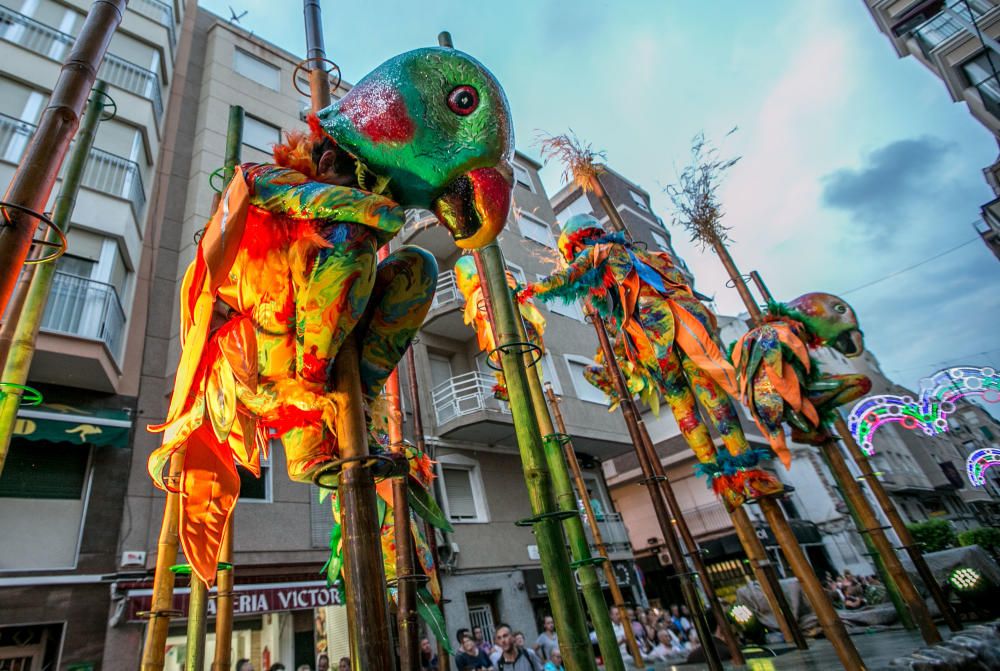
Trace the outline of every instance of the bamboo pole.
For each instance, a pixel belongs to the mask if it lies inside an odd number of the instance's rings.
[[[419,389],[416,372],[415,355],[412,342],[406,353],[408,376],[408,388],[413,416],[414,445],[420,453],[427,453],[427,447],[423,427]],[[435,530],[430,523],[425,521],[425,531],[432,557],[434,566],[440,571],[440,565]],[[438,641],[438,669],[442,671],[448,668],[449,653],[444,641]],[[435,485],[432,481],[430,494],[434,497]]]
[[[48,104],[42,114],[35,132],[3,198],[5,203],[39,212],[45,208],[70,143],[78,127],[81,115],[112,36],[119,24],[126,5],[126,0],[95,0],[67,58],[61,69]],[[0,316],[4,313],[24,261],[27,256],[40,220],[10,207],[5,210],[7,218],[0,226]]]
[[[650,457],[645,448],[637,409],[627,388],[621,369],[617,366],[610,340],[603,322],[592,306],[587,305],[588,318],[594,323],[601,351],[608,366],[614,386],[621,400],[620,407],[644,477],[642,484],[646,485],[662,535],[680,584],[683,599],[692,613],[694,624],[706,655],[706,662],[712,671],[722,670],[722,662],[715,645],[715,640],[706,620],[703,605],[692,577],[692,573],[688,571],[674,529],[676,518],[668,510],[661,488],[657,487],[657,477],[652,466]]]
[[[597,671],[591,648],[582,606],[573,576],[570,570],[565,538],[560,524],[539,426],[530,401],[527,372],[520,351],[516,326],[517,314],[507,285],[504,260],[498,244],[494,241],[474,254],[483,289],[487,313],[492,324],[509,395],[510,405],[533,516],[530,521],[535,534],[563,656],[570,671]]]
[[[803,590],[813,609],[824,632],[834,648],[837,655],[844,668],[853,671],[865,671],[867,667],[849,636],[843,623],[839,618],[821,584],[815,574],[776,500],[766,496],[758,501],[760,507],[793,572],[799,580]]]
[[[859,468],[863,478],[883,511],[925,585],[934,600],[951,631],[959,631],[964,629],[930,569],[921,551],[881,482],[873,471],[871,464],[858,445],[842,417],[838,414],[834,422],[834,428],[846,446],[850,455]]]
[[[626,608],[622,592],[618,582],[591,503],[587,493],[586,485],[571,440],[566,440],[563,446],[565,458],[573,477],[579,497],[582,502],[587,519],[598,555],[604,559],[601,565],[612,596],[613,605],[618,608],[620,613],[625,613]],[[550,384],[546,384],[545,389],[557,430],[564,435],[569,436],[561,410],[559,400]],[[624,626],[626,644],[635,667],[641,669],[646,668],[632,626]]]
[[[207,624],[207,609],[208,587],[199,577],[192,572],[190,576],[190,593],[189,598],[185,656],[187,669],[204,669]]]
[[[411,530],[410,512],[407,496],[409,469],[403,475],[393,478],[392,483],[396,554],[397,598],[397,611],[396,618],[398,630],[400,667],[402,671],[420,671],[420,656],[414,556],[414,545]],[[405,459],[405,447],[403,438],[402,413],[398,366],[390,375],[385,386],[389,405],[388,433],[391,451]]]
[[[10,345],[0,370],[0,378],[5,384],[26,385],[35,349],[35,344],[55,275],[55,263],[50,262],[24,267],[19,287],[24,289],[10,305],[12,313],[4,324],[4,330],[10,332]],[[86,166],[103,110],[107,87],[106,81],[97,81],[88,102],[76,143],[72,150],[64,177],[54,204],[52,222],[60,231],[68,231]],[[16,421],[21,397],[18,393],[4,392],[0,388],[0,475],[2,473]]]
[[[333,363],[334,388],[330,395],[337,408],[336,430],[340,457],[347,460],[340,475],[338,493],[342,509],[344,573],[351,666],[356,671],[390,671],[393,667],[388,610],[385,593],[385,578],[381,552],[376,498],[373,475],[363,460],[369,456],[367,430],[360,383],[359,352],[356,336],[352,334],[345,339]],[[325,58],[319,0],[303,0],[308,57],[314,59]],[[312,112],[316,113],[331,103],[328,74],[319,61],[310,70]]]
[[[165,650],[171,615],[173,614],[173,595],[175,576],[170,567],[176,562],[178,551],[178,529],[180,498],[180,493],[172,491],[167,493],[158,541],[149,624],[146,630],[140,671],[161,671],[164,667]],[[183,461],[183,455],[173,455],[170,461],[168,481],[175,483],[179,482]]]
[[[523,353],[524,366],[529,368],[527,378],[530,399],[542,436],[544,450],[558,509],[572,514],[563,520],[563,528],[569,544],[571,556],[581,591],[594,628],[605,669],[609,671],[625,671],[624,663],[603,593],[583,527],[566,462],[563,455],[563,443],[556,431],[544,395],[540,370],[533,350]],[[515,318],[516,334],[520,342],[528,342],[527,333],[519,313]],[[625,631],[631,631],[631,625],[622,612]],[[640,655],[632,657],[641,665],[642,660]]]

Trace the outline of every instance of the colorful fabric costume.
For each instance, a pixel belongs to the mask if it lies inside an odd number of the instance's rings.
[[[511,200],[510,159],[512,148],[509,107],[496,79],[480,64],[458,50],[433,48],[413,51],[388,61],[359,82],[348,95],[310,120],[311,138],[298,134],[274,149],[277,165],[246,165],[238,170],[204,232],[181,288],[181,354],[166,422],[149,430],[164,432],[163,444],[149,458],[149,471],[157,487],[181,493],[180,542],[195,574],[209,585],[214,582],[221,539],[240,492],[236,463],[258,474],[270,437],[282,439],[290,477],[305,482],[337,456],[336,409],[329,395],[331,366],[347,337],[357,338],[362,389],[369,411],[427,312],[436,283],[437,267],[433,256],[419,248],[402,246],[377,263],[376,251],[394,237],[404,223],[404,206],[432,209],[462,248],[491,242],[503,227]],[[444,520],[423,488],[412,486],[414,509],[438,524]],[[427,486],[431,471],[424,455],[411,454],[411,482]],[[339,542],[336,538],[328,577],[339,574]],[[182,461],[179,480],[165,475],[173,456]],[[416,532],[421,563],[428,569],[426,541]]]
[[[809,293],[786,304],[770,303],[762,324],[743,335],[733,346],[731,355],[740,383],[740,397],[776,453],[784,459],[790,458],[785,440],[784,421],[792,426],[794,439],[799,442],[816,443],[823,439],[821,427],[837,408],[868,393],[872,383],[863,375],[824,375],[809,355],[809,349],[830,346],[850,358],[864,352],[863,338],[853,309],[839,297],[824,293]]]
[[[628,384],[656,407],[651,397],[660,393],[670,406],[681,432],[700,462],[698,470],[709,478],[710,485],[729,507],[736,507],[748,499],[775,493],[783,487],[772,475],[759,467],[759,459],[769,457],[770,451],[750,447],[741,429],[733,399],[737,388],[735,372],[720,350],[714,334],[718,327],[713,314],[698,300],[666,253],[651,253],[627,242],[622,234],[607,234],[592,215],[577,215],[566,221],[558,245],[569,266],[530,286],[523,295],[535,295],[542,301],[590,299],[616,335],[615,350],[623,370],[630,374]],[[696,396],[727,449],[717,450],[696,406]],[[587,376],[606,392],[614,391],[607,370],[594,366]]]
[[[474,260],[471,256],[464,256],[459,258],[455,265],[456,285],[466,301],[463,316],[465,324],[471,326],[477,332],[477,340],[480,350],[488,354],[494,367],[499,368],[500,364],[499,357],[495,352],[497,345],[492,328],[487,319],[481,283]],[[518,304],[529,342],[539,347],[543,354],[545,350],[543,339],[546,323],[544,318],[531,301],[523,301]],[[498,369],[494,374],[497,381],[493,389],[495,397],[501,400],[507,400],[506,384],[502,373]],[[507,271],[506,275],[508,286],[515,296],[521,288],[513,274]]]

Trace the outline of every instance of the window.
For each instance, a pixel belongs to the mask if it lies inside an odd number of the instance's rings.
[[[521,267],[509,261],[506,261],[507,270],[511,272],[517,281],[522,286],[527,284],[525,271]]]
[[[563,223],[573,216],[579,214],[593,214],[593,208],[586,194],[581,194],[575,199],[565,208],[558,213],[558,220]]]
[[[0,498],[78,500],[83,498],[86,481],[89,452],[87,447],[63,443],[30,443],[14,440],[11,446],[0,482]]]
[[[991,441],[994,439],[994,435],[988,427],[984,426],[979,426],[980,430],[983,434],[986,439]]]
[[[670,247],[669,243],[665,237],[655,231],[651,231],[651,234],[654,240],[654,241],[661,250],[669,252],[670,251]]]
[[[644,197],[635,191],[629,189],[629,193],[632,200],[639,208],[646,212],[650,211],[649,205]]]
[[[584,372],[588,366],[594,365],[591,360],[573,355],[564,355],[569,369],[574,389],[578,398],[585,401],[608,405],[608,400],[604,393],[589,383],[584,376]]]
[[[478,462],[470,458],[454,454],[440,455],[438,461],[441,477],[444,509],[450,521],[462,523],[476,523],[489,522],[480,468]]]
[[[548,247],[555,247],[555,239],[549,224],[534,216],[525,212],[521,212],[518,216],[518,223],[523,236]]]
[[[234,70],[241,75],[275,91],[280,91],[280,69],[273,65],[237,47],[234,53]]]
[[[541,370],[543,383],[550,383],[554,392],[558,395],[562,395],[562,390],[554,364],[552,357],[550,352],[546,352],[537,365],[541,366]]]
[[[536,192],[534,186],[530,171],[515,161],[512,163],[514,172],[514,176],[516,184],[532,192]]]
[[[248,115],[245,116],[243,134],[243,144],[249,147],[268,153],[272,151],[273,145],[281,142],[281,134],[279,128]]]
[[[276,450],[281,448],[280,440],[272,438],[270,453],[267,459],[261,459],[261,473],[259,478],[255,477],[250,471],[238,465],[237,470],[240,481],[240,500],[245,501],[266,503],[272,501],[272,477],[271,460]]]

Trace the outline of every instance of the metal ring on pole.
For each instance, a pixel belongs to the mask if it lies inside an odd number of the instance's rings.
[[[217,599],[225,597],[232,597],[235,595],[235,591],[228,591],[230,592],[215,593],[209,594],[207,598],[211,600],[213,599]]]
[[[400,462],[407,464],[406,458],[400,458],[393,454],[375,454],[344,458],[333,461],[316,471],[312,478],[313,484],[324,489],[335,490],[339,488],[339,476],[346,464],[357,463],[363,468],[371,468],[376,482],[382,481],[394,475]]]
[[[24,261],[24,265],[33,265],[53,261],[64,254],[68,246],[66,234],[44,213],[40,213],[18,204],[0,201],[0,210],[4,211],[4,221],[1,225],[11,225],[10,218],[7,208],[14,209],[37,219],[55,233],[59,238],[59,243],[51,242],[44,238],[32,238],[32,245],[54,248],[54,252],[42,257],[33,259],[29,258]]]
[[[386,588],[398,588],[400,582],[411,582],[419,584],[426,584],[431,579],[427,576],[422,574],[409,574],[411,575],[400,576],[386,581]]]
[[[342,76],[339,66],[331,60],[327,58],[319,56],[313,56],[302,60],[296,66],[293,72],[292,79],[294,89],[302,95],[307,97],[311,96],[311,91],[304,91],[299,87],[298,78],[299,72],[311,73],[311,68],[305,66],[313,61],[320,64],[329,64],[330,68],[324,71],[329,75],[336,71],[336,78],[335,83],[331,78],[330,92],[333,93],[337,90],[342,80]]]
[[[503,370],[502,366],[496,366],[492,362],[493,355],[498,353],[520,355],[534,353],[535,357],[528,366],[533,366],[539,362],[543,355],[539,346],[529,342],[515,341],[498,346],[489,353],[486,360],[487,364],[491,369],[502,372]]]
[[[169,567],[169,570],[176,575],[188,575],[192,573],[192,565],[185,563],[181,564],[176,564]],[[233,569],[233,564],[228,562],[217,562],[217,571],[225,571]]]
[[[543,441],[546,440],[552,440],[556,442],[560,445],[565,445],[571,442],[572,438],[569,434],[556,432],[558,433],[549,434],[543,437]]]
[[[21,396],[21,404],[28,406],[36,406],[41,404],[44,400],[41,392],[35,388],[21,384],[4,382],[0,381],[0,387],[8,387],[15,390],[14,392],[5,392],[0,389],[0,394],[10,393],[14,393]]]
[[[141,619],[153,619],[161,617],[172,618],[184,617],[184,611],[173,609],[164,609],[166,610],[148,611],[137,611],[135,616]]]
[[[222,193],[222,188],[226,185],[224,184],[220,187],[215,187],[215,179],[217,178],[224,181],[224,167],[220,167],[212,172],[209,176],[208,180],[210,188],[217,193]]]
[[[729,279],[724,285],[728,288],[736,288],[736,283],[733,279]],[[741,274],[740,277],[743,282],[748,282],[752,280],[751,276],[747,274]]]
[[[608,558],[598,555],[570,562],[570,567],[574,569],[580,568],[586,566],[597,566],[609,561],[611,561]]]
[[[578,516],[579,512],[575,510],[561,510],[552,512],[539,514],[539,515],[515,521],[514,524],[520,527],[525,527],[532,526],[538,523],[551,520],[562,521]]]
[[[663,475],[654,475],[647,478],[641,480],[636,483],[642,486],[647,486],[652,483],[667,482],[668,480],[667,476]]]
[[[91,91],[100,95],[107,102],[102,102],[102,114],[99,121],[108,121],[114,119],[117,114],[117,105],[115,100],[106,91]],[[110,112],[108,111],[110,107]]]

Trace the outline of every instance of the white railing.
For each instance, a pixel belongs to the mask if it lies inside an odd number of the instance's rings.
[[[56,271],[41,325],[42,330],[61,333],[103,341],[117,361],[119,357],[124,334],[125,314],[114,286],[94,280]]]
[[[419,209],[414,210],[408,210],[405,215],[405,223],[402,231],[408,235],[422,228],[429,227],[438,224],[436,216],[430,211]]]
[[[620,513],[595,513],[598,528],[602,537],[603,542],[608,552],[628,552],[632,551],[627,529],[622,520]],[[596,546],[590,528],[589,523],[585,523],[586,536],[591,546]]]
[[[493,390],[496,380],[493,376],[477,371],[473,371],[450,378],[432,388],[432,399],[436,420],[439,426],[462,416],[485,410],[491,410],[509,414],[510,410],[506,403],[501,402],[493,397]]]
[[[74,37],[21,14],[6,7],[0,6],[0,39],[11,42],[50,59],[61,62],[69,52],[75,41]],[[109,84],[146,98],[152,103],[157,120],[162,117],[163,107],[159,78],[155,73],[109,53],[105,57],[98,74],[99,78],[106,80]]]
[[[913,29],[912,34],[916,36],[924,55],[929,57],[931,52],[939,45],[958,32],[965,30],[965,26],[950,13],[953,12],[970,23],[977,20],[992,9],[993,5],[987,0],[970,0],[967,8],[964,0],[949,0],[946,4],[947,10],[943,8],[938,14]]]
[[[137,222],[141,222],[146,200],[146,196],[139,166],[134,162],[100,149],[92,148],[82,179],[83,186],[129,201]],[[35,125],[4,115],[0,113],[0,159],[16,164],[20,161],[28,141],[35,130]]]
[[[455,271],[448,270],[439,274],[437,281],[436,290],[431,305],[431,310],[449,306],[454,307],[464,304],[464,298],[457,286]]]
[[[171,49],[176,49],[176,40],[174,11],[172,5],[166,2],[159,0],[133,0],[129,6],[141,14],[158,22],[167,29],[170,40]]]

